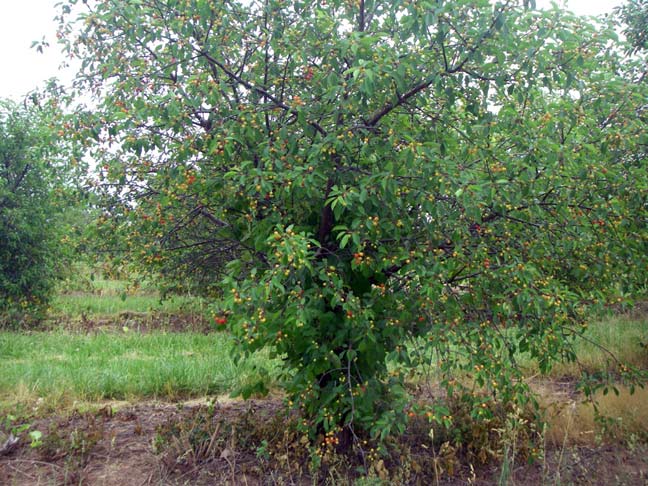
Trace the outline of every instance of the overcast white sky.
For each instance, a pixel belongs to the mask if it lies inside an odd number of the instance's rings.
[[[11,98],[18,100],[28,92],[44,83],[44,81],[52,77],[58,77],[65,81],[70,80],[72,74],[70,70],[60,71],[59,67],[64,61],[64,57],[58,50],[55,40],[56,23],[53,21],[56,14],[55,4],[60,0],[0,0],[0,98]],[[624,0],[566,0],[567,5],[570,10],[583,15],[596,15],[609,12],[615,6],[621,4]],[[33,41],[42,39],[44,36],[52,45],[42,55],[30,48]],[[551,0],[537,0],[537,7],[544,7],[551,4]]]

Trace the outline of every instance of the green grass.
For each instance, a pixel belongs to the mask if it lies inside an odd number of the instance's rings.
[[[67,400],[91,401],[106,399],[163,398],[167,399],[184,398],[229,392],[255,378],[254,365],[265,365],[272,368],[274,364],[263,355],[255,356],[243,364],[235,364],[229,354],[230,339],[226,334],[162,333],[140,334],[130,332],[122,333],[103,333],[86,335],[61,332],[37,333],[19,333],[1,332],[0,337],[0,361],[2,365],[0,376],[0,402],[16,401],[17,392],[30,399],[65,395]]]
[[[592,373],[609,371],[613,373],[618,372],[618,363],[648,371],[648,348],[646,344],[648,340],[648,317],[632,318],[622,315],[610,315],[593,319],[582,336],[575,339],[575,351],[577,359],[573,362],[556,362],[547,376],[552,378],[571,377],[576,378],[581,376],[582,370]],[[536,374],[538,367],[536,362],[524,354],[517,358],[518,364],[530,375]]]
[[[87,279],[93,292],[106,294],[107,293],[118,294],[127,290],[129,286],[129,282],[126,280],[118,280],[108,279],[97,277],[93,279]]]
[[[182,314],[189,314],[202,313],[205,307],[204,300],[198,297],[186,295],[180,296],[171,296],[162,300],[154,285],[149,281],[143,280],[134,275],[131,280],[120,280],[101,277],[100,272],[95,272],[85,264],[77,263],[74,267],[69,278],[61,283],[59,291],[50,304],[50,314],[54,316],[77,317],[81,316],[90,317],[98,317],[115,316],[123,312],[144,313],[156,312]]]
[[[608,371],[613,372],[618,372],[618,363],[644,370],[648,370],[648,317],[644,316],[633,318],[622,315],[611,315],[592,319],[582,337],[577,337],[574,343],[577,361],[573,362],[556,362],[547,376],[551,378],[574,377],[580,377],[582,368],[591,373]],[[428,350],[423,350],[422,355],[426,357],[427,364],[420,366],[419,370],[425,379],[438,379],[436,363],[438,359],[437,355]],[[538,371],[538,364],[525,353],[521,353],[515,356],[517,363],[527,376],[537,375]],[[420,339],[419,344],[425,348],[426,343]]]
[[[34,333],[0,332],[0,404],[35,401],[39,399],[89,402],[107,399],[185,398],[226,393],[256,379],[255,365],[263,365],[277,372],[278,364],[269,360],[266,354],[257,355],[244,365],[235,365],[229,354],[230,339],[226,334],[166,333],[159,331],[141,334],[136,332],[115,332],[85,333],[86,329],[66,326],[67,322],[77,322],[80,315],[90,319],[107,317],[120,318],[122,313],[137,313],[151,318],[151,328],[165,328],[157,312],[175,316],[204,315],[207,311],[205,299],[188,296],[175,296],[163,301],[149,286],[132,292],[132,282],[95,278],[59,294],[52,303],[52,314],[61,325],[58,331]],[[648,341],[648,317],[631,319],[623,316],[608,316],[592,322],[585,335],[586,339],[577,341],[578,362],[591,372],[615,367],[608,354],[591,342],[598,342],[626,364],[648,369],[648,349],[640,344]],[[558,363],[552,370],[550,377],[578,376],[580,371],[576,363]],[[520,355],[520,363],[532,376],[537,370],[537,364]],[[78,332],[65,332],[66,327]]]
[[[552,375],[579,375],[579,364],[590,372],[601,371],[615,367],[615,362],[610,353],[624,364],[648,370],[648,323],[648,318],[638,319],[632,319],[622,316],[609,316],[593,321],[589,326],[583,338],[579,338],[576,343],[576,352],[578,363],[565,363],[557,364],[552,371]]]

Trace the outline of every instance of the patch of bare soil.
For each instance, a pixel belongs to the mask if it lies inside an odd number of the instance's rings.
[[[359,474],[356,468],[364,466],[372,480],[364,479],[363,484],[461,485],[465,484],[492,485],[504,480],[508,484],[530,485],[557,484],[597,485],[601,484],[648,485],[648,447],[641,443],[594,445],[548,444],[534,463],[528,463],[519,456],[503,474],[501,455],[483,463],[451,446],[430,440],[429,427],[424,420],[414,420],[407,434],[391,446],[388,456],[363,463],[357,453],[351,457],[337,456],[334,450],[325,458],[322,467],[316,474],[309,470],[308,442],[294,428],[294,418],[284,413],[279,399],[245,401],[233,401],[211,404],[196,401],[180,404],[144,403],[127,406],[115,411],[109,405],[97,411],[34,420],[31,430],[38,430],[43,434],[39,442],[32,444],[28,436],[23,436],[18,447],[0,456],[0,485],[95,485],[99,486],[200,485],[350,484],[367,473]]]
[[[555,449],[548,452],[543,468],[539,467],[531,468],[520,468],[515,474],[522,480],[528,471],[529,477],[535,479],[538,484],[551,484],[613,485],[643,485],[648,484],[648,449],[645,445],[635,445],[631,447],[610,444],[597,447],[577,446],[567,446],[561,449]]]
[[[194,484],[198,471],[187,467],[195,440],[187,435],[199,430],[178,430],[178,437],[172,439],[164,435],[166,430],[172,430],[175,424],[186,426],[197,412],[207,410],[205,406],[194,402],[186,404],[140,404],[113,411],[110,405],[96,412],[74,413],[67,417],[52,417],[36,420],[30,429],[42,432],[40,443],[33,444],[28,435],[23,436],[19,446],[0,458],[0,485],[106,485],[136,486],[158,484]],[[233,402],[209,407],[209,414],[214,421],[228,423],[235,421],[239,417],[261,408],[260,416],[275,413],[281,403],[275,401],[253,402]],[[219,472],[231,469],[232,457],[220,457],[208,468],[213,472]],[[173,458],[161,452],[166,449],[178,451],[179,455]],[[178,448],[187,437],[189,448],[184,452]],[[178,440],[177,447],[174,442],[159,444],[160,440]],[[205,484],[227,484],[213,481]]]
[[[156,426],[173,413],[172,407],[144,405],[122,410],[114,413],[109,406],[97,413],[72,414],[68,417],[54,417],[35,421],[31,430],[38,430],[43,434],[41,443],[31,444],[29,437],[23,438],[21,446],[17,451],[0,459],[0,485],[61,485],[92,484],[103,485],[122,484],[126,486],[145,484],[157,464],[150,445]]]

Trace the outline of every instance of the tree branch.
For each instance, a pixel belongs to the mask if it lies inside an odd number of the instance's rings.
[[[198,51],[209,63],[214,65],[221,69],[228,77],[248,89],[256,92],[268,99],[278,107],[290,113],[296,117],[298,116],[298,111],[285,104],[266,90],[243,79],[225,66],[208,53],[204,51]],[[316,122],[310,121],[309,124],[322,135],[326,137],[327,133],[322,126]]]

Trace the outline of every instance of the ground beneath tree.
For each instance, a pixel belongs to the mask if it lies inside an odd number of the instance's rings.
[[[30,419],[31,427],[22,433],[17,447],[2,451],[7,439],[0,416],[0,486],[79,485],[99,486],[192,485],[264,485],[361,484],[365,486],[381,484],[444,485],[493,485],[502,483],[522,485],[561,484],[602,485],[648,485],[648,426],[645,422],[635,427],[640,436],[618,436],[614,442],[599,442],[588,421],[578,422],[578,397],[572,379],[536,381],[531,386],[558,410],[536,461],[531,464],[517,456],[508,473],[502,474],[502,451],[484,464],[478,464],[459,453],[454,456],[440,444],[431,448],[420,439],[428,439],[430,426],[424,419],[413,422],[405,436],[392,446],[390,457],[363,464],[336,457],[316,473],[310,470],[307,443],[289,427],[291,418],[283,411],[281,398],[242,401],[220,398],[213,403],[203,399],[178,403],[156,402],[108,402],[92,407],[92,411],[76,412]],[[129,313],[113,317],[65,321],[66,329],[85,333],[118,331],[125,325],[135,331],[210,332],[210,323],[198,316]],[[648,394],[620,397],[623,406],[642,412]],[[438,395],[438,390],[417,391],[428,399]],[[647,305],[634,310],[643,318],[647,315]],[[41,438],[29,437],[30,430],[42,432]],[[613,410],[623,408],[616,402],[610,405]],[[365,474],[358,473],[358,466],[365,466]],[[637,421],[646,415],[637,413]]]
[[[244,401],[222,400],[208,407],[204,400],[172,404],[168,403],[110,404],[91,412],[44,418],[35,421],[31,429],[42,432],[42,439],[32,447],[28,436],[24,436],[17,448],[0,456],[0,485],[118,485],[122,486],[173,485],[351,484],[358,475],[349,463],[349,470],[341,470],[342,461],[314,476],[308,469],[304,444],[295,436],[286,435],[286,418],[279,399]],[[630,441],[623,444],[580,445],[570,444],[548,444],[541,460],[531,464],[514,464],[509,475],[509,484],[595,484],[648,485],[648,446]],[[440,451],[418,449],[410,458],[401,458],[399,465],[386,461],[372,464],[368,469],[374,479],[363,479],[363,484],[443,484],[497,484],[502,474],[501,460],[474,466],[458,461],[451,477],[440,465],[435,475],[433,466],[423,470],[415,464],[430,464]],[[259,429],[267,438],[266,443],[258,433]]]

